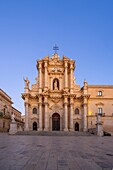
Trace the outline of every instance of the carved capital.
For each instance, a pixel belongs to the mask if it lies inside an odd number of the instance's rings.
[[[87,107],[87,103],[83,103],[83,106],[86,107]]]
[[[42,104],[41,100],[40,102],[38,102],[39,105],[43,105]]]
[[[73,97],[71,97],[70,100],[70,104],[74,104]]]
[[[67,106],[68,104],[68,102],[64,102],[64,106]]]
[[[25,107],[29,106],[28,107],[31,105],[27,102],[25,102],[24,105]]]
[[[70,69],[73,70],[74,68],[73,64],[70,64]]]
[[[44,67],[47,68],[48,64],[47,65],[47,61],[44,61]]]
[[[42,96],[40,96],[39,99],[39,103],[42,103]]]
[[[44,102],[45,104],[48,100],[47,96],[44,96]]]
[[[64,98],[64,103],[68,103],[68,97],[66,95]]]

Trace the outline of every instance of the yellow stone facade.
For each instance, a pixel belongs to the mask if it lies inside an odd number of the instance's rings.
[[[21,120],[21,112],[16,109],[12,106],[13,103],[10,96],[5,93],[1,88],[0,91],[0,131],[4,132],[8,132],[10,128],[11,117],[13,113],[15,115],[15,119],[17,123],[17,124],[19,130],[20,126],[23,128],[24,124]]]
[[[22,96],[25,102],[25,130],[51,131],[55,130],[66,131],[86,131],[89,129],[96,127],[97,117],[98,112],[101,116],[101,120],[103,124],[104,131],[113,131],[113,86],[109,86],[101,85],[103,86],[93,85],[88,85],[85,79],[83,88],[76,84],[74,74],[75,66],[75,61],[68,58],[69,57],[63,56],[61,60],[56,52],[52,57],[46,56],[41,60],[37,60],[37,65],[38,75],[36,79],[36,84],[32,85],[31,90],[29,87],[30,82],[27,77],[24,81],[25,81],[25,90]]]

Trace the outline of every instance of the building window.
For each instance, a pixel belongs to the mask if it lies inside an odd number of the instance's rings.
[[[75,110],[75,114],[78,115],[79,113],[79,109],[77,107]]]
[[[102,107],[99,107],[98,110],[98,114],[102,115],[103,110]]]
[[[33,108],[33,114],[37,114],[37,108]]]
[[[98,91],[98,96],[102,96],[102,91]]]

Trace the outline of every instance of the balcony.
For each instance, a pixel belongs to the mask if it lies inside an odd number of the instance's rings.
[[[100,115],[101,117],[105,117],[105,113],[95,113],[95,116]]]

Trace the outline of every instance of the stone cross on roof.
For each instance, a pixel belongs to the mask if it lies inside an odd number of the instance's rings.
[[[57,55],[57,50],[59,50],[59,48],[56,44],[53,48],[53,49]]]

